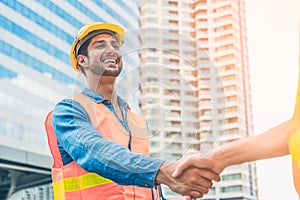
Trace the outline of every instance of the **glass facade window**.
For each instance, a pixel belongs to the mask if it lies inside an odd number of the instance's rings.
[[[68,13],[66,12],[58,6],[51,2],[52,1],[36,0],[37,2],[41,4],[46,8],[50,10],[50,11],[54,13],[58,16],[67,21],[68,21],[68,23],[72,25],[78,29],[82,26],[82,23],[78,20],[73,17]]]
[[[8,69],[3,67],[3,66],[0,65],[0,79],[5,78],[11,79],[17,77],[17,73],[14,72]]]
[[[39,25],[55,35],[61,36],[60,37],[61,39],[68,42],[70,45],[73,41],[73,36],[70,35],[70,33],[67,33],[57,27],[50,22],[39,15],[33,11],[23,5],[17,1],[3,0],[2,2],[6,4],[9,7],[13,9],[24,16],[25,17]]]
[[[57,80],[60,82],[67,84],[74,84],[75,80],[72,78],[58,71],[47,64],[46,64],[22,51],[2,41],[0,41],[1,54],[2,53],[14,59],[20,60],[21,62],[37,71],[41,72],[42,73],[47,73],[51,74],[52,78]]]
[[[242,176],[241,174],[231,174],[227,175],[222,175],[222,181],[235,180],[239,180],[243,177]]]
[[[243,188],[241,187],[243,186],[237,185],[235,186],[221,187],[221,191],[222,193],[237,192],[241,192]]]
[[[51,55],[52,55],[57,58],[64,62],[68,65],[70,64],[70,59],[68,54],[55,47],[51,44],[43,40],[36,35],[35,35],[31,33],[27,30],[18,25],[6,18],[0,15],[1,27],[7,30],[30,43],[33,44],[40,49]]]

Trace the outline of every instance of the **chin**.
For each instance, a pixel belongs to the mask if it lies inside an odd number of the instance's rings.
[[[107,70],[103,72],[102,76],[112,76],[116,77],[122,72],[118,70],[118,71]]]

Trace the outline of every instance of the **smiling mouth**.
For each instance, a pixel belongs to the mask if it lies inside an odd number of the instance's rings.
[[[103,60],[104,65],[105,64],[109,64],[107,65],[112,64],[117,64],[118,63],[118,59],[116,58],[107,58]]]

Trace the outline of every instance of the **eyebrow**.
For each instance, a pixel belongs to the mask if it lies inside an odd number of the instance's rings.
[[[91,45],[95,45],[94,44],[106,42],[106,40],[104,40],[100,39],[102,40],[97,40],[91,43]]]
[[[111,43],[119,43],[114,39],[110,40],[104,39],[99,39],[101,40],[97,40],[90,44],[93,45],[94,45],[98,43],[108,42]]]

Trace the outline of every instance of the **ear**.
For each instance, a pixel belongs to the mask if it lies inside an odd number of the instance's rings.
[[[87,58],[87,57],[83,55],[79,55],[78,54],[77,59],[78,64],[84,68],[87,68],[88,67],[87,63],[88,65]]]

